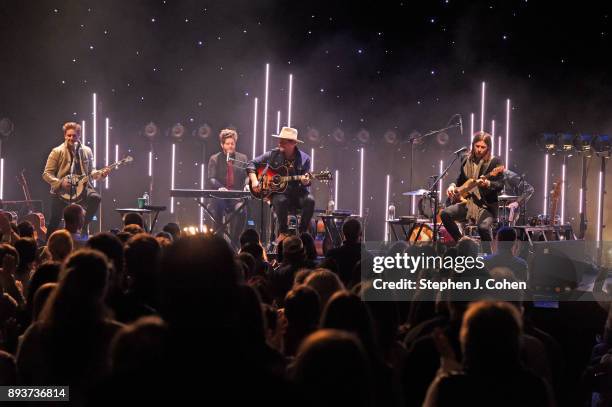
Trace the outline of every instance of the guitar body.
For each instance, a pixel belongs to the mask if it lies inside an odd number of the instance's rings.
[[[261,199],[266,199],[273,193],[285,192],[288,182],[282,179],[288,175],[288,169],[284,165],[276,168],[263,166],[259,166],[256,170],[257,177],[260,184],[260,192],[254,192],[249,179],[249,189],[254,198]]]
[[[260,186],[260,190],[257,192],[253,190],[250,179],[249,180],[249,189],[253,197],[259,199],[267,199],[273,193],[280,193],[284,192],[287,186],[290,181],[300,181],[305,179],[306,175],[288,175],[289,172],[287,166],[281,166],[276,168],[264,165],[261,165],[256,168],[256,173]],[[324,182],[332,180],[332,174],[328,171],[323,171],[316,173],[309,173],[311,179],[315,179]]]
[[[67,203],[78,203],[82,201],[85,197],[85,191],[87,186],[88,178],[82,175],[67,175],[61,180],[67,179],[74,187],[66,189],[60,188],[57,192],[58,197]],[[71,190],[73,193],[71,196]]]
[[[453,198],[451,198],[451,203],[455,204],[458,203],[465,204],[470,196],[473,189],[477,187],[477,180],[472,178],[466,180],[462,186],[456,188],[456,193],[457,192]],[[503,172],[505,168],[504,166],[498,166],[486,175],[485,175],[480,178],[488,179],[496,176]]]

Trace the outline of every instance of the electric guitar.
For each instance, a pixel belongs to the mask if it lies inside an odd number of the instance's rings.
[[[455,195],[451,199],[451,203],[455,204],[460,203],[464,204],[472,194],[472,190],[477,187],[477,179],[470,178],[466,181],[459,187],[455,188]],[[480,178],[488,179],[497,176],[504,171],[505,167],[503,166],[498,166],[488,173]]]
[[[78,203],[85,198],[85,193],[86,187],[92,175],[70,175],[70,174],[63,177],[57,188],[53,189],[53,192],[57,194],[59,198],[66,202]],[[97,170],[99,171],[114,170],[118,168],[122,165],[133,161],[132,157],[128,155],[124,158],[112,164]],[[68,180],[70,186],[64,189],[61,186],[64,180]]]
[[[30,222],[33,225],[37,239],[42,240],[46,240],[47,231],[45,218],[43,214],[39,212],[35,212],[31,202],[31,197],[29,189],[25,175],[25,169],[22,169],[21,173],[17,178],[18,182],[22,188],[26,202],[28,210],[28,214],[22,217],[21,220]]]
[[[275,168],[264,165],[261,165],[256,168],[256,173],[260,189],[258,192],[254,191],[249,179],[249,189],[254,198],[261,199],[267,198],[273,193],[280,193],[284,192],[287,186],[290,181],[301,181],[307,177],[307,175],[288,175],[289,171],[286,166],[282,166]],[[333,179],[330,171],[322,171],[317,173],[308,173],[311,179],[314,179],[325,182]]]

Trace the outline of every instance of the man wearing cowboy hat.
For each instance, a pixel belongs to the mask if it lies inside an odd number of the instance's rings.
[[[298,181],[291,181],[284,192],[271,194],[271,202],[278,219],[278,231],[279,237],[288,233],[288,212],[290,207],[301,209],[302,213],[299,229],[300,233],[307,230],[314,212],[315,201],[309,191],[311,180],[309,174],[311,167],[311,159],[307,154],[297,148],[297,143],[303,143],[298,137],[297,130],[289,127],[283,127],[279,135],[271,136],[279,139],[278,147],[261,155],[250,161],[247,167],[247,172],[253,189],[257,192],[260,188],[256,172],[257,167],[268,165],[273,169],[285,165],[288,169],[288,175],[307,175],[305,179]]]

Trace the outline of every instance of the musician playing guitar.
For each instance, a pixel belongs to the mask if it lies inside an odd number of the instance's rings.
[[[90,148],[80,143],[81,126],[74,122],[68,122],[63,125],[64,143],[52,149],[48,157],[42,177],[51,187],[51,217],[47,229],[47,236],[51,235],[58,227],[63,214],[63,209],[70,203],[61,199],[59,195],[61,192],[70,191],[71,186],[69,181],[63,178],[69,174],[88,175],[95,180],[107,177],[110,170],[94,170],[93,165],[93,154]],[[99,207],[101,198],[89,182],[80,202],[73,202],[82,204],[86,209],[85,222],[83,230],[86,231],[88,226]]]
[[[298,181],[289,181],[287,187],[283,192],[273,193],[270,198],[274,210],[278,219],[278,235],[281,239],[288,231],[288,212],[290,207],[301,209],[301,220],[299,226],[299,233],[307,231],[314,212],[315,201],[309,191],[311,180],[310,174],[311,164],[310,156],[298,149],[297,144],[303,142],[298,139],[298,133],[295,128],[283,127],[279,135],[272,135],[279,139],[278,147],[259,156],[249,162],[247,170],[252,191],[258,192],[261,187],[257,178],[257,169],[266,166],[273,168],[284,166],[288,169],[288,176],[301,175],[305,176]]]
[[[246,155],[236,151],[236,146],[238,137],[238,133],[232,129],[222,129],[219,135],[219,140],[222,151],[212,155],[209,160],[208,165],[208,171],[207,188],[212,189],[217,189],[221,191],[236,190],[244,190],[246,183],[246,176],[243,169],[248,159]],[[221,226],[225,214],[235,209],[241,204],[241,200],[237,199],[212,199],[208,206],[214,217],[217,224]],[[230,223],[230,231],[229,235],[234,243],[239,244],[239,236],[245,226],[246,218],[246,213],[243,211],[234,216]]]
[[[474,133],[471,148],[461,161],[461,169],[457,180],[448,187],[447,194],[451,202],[458,200],[460,189],[469,179],[475,180],[475,185],[466,198],[445,208],[441,213],[441,219],[445,227],[457,242],[462,236],[455,221],[471,220],[477,225],[481,241],[492,241],[491,226],[498,214],[498,194],[503,188],[503,169],[500,158],[492,156],[492,148],[491,135],[483,131]]]

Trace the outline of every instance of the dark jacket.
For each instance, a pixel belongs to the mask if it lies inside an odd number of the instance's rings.
[[[226,187],[227,175],[227,161],[225,153],[224,154],[222,151],[211,156],[209,160],[208,167],[207,188],[212,189],[217,189],[222,187]],[[248,160],[247,155],[237,152],[229,157],[238,160],[233,162],[234,179],[233,190],[241,190],[246,183],[246,178],[242,169]]]
[[[488,178],[491,184],[489,188],[479,188],[481,198],[484,207],[486,207],[496,218],[498,211],[498,195],[504,186],[504,179],[503,172],[500,172],[497,176]],[[502,160],[498,157],[493,157],[488,166],[482,165],[478,176],[486,175],[496,167],[502,165]],[[464,166],[470,155],[466,155],[462,160],[459,175],[455,183],[458,187],[464,184],[468,179],[464,171]]]
[[[246,168],[247,174],[256,172],[257,167],[268,164],[273,169],[282,166],[285,162],[285,158],[278,148],[276,148],[261,155],[250,161]],[[292,175],[303,175],[311,171],[311,161],[310,156],[296,147],[296,157],[294,165],[295,169],[295,174],[289,174]],[[302,184],[298,181],[291,181],[288,186],[287,190],[298,190],[307,193],[309,192],[309,187]]]

